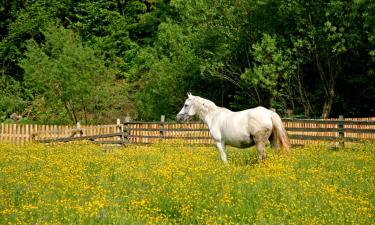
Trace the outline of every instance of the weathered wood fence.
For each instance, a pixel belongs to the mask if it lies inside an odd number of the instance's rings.
[[[345,118],[341,117],[336,119],[282,119],[292,145],[303,145],[317,143],[332,143],[336,145],[344,146],[344,142],[355,142],[363,140],[375,140],[375,118]],[[191,144],[213,144],[214,142],[210,136],[206,125],[202,123],[188,123],[186,124],[164,123],[162,118],[160,123],[154,122],[130,122],[128,121],[124,123],[125,136],[133,143],[151,143],[159,141],[161,139],[182,139]]]
[[[41,142],[66,142],[76,140],[88,140],[101,144],[154,143],[164,139],[181,139],[190,144],[212,144],[213,141],[205,124],[199,122],[185,123],[180,124],[168,122],[164,122],[164,117],[162,116],[160,122],[134,122],[127,118],[121,123],[118,118],[116,124],[91,126],[82,126],[78,124],[74,126],[40,125],[1,124],[0,141],[18,144],[22,144],[34,141]],[[336,119],[321,120],[309,119],[283,119],[284,125],[287,131],[292,145],[302,145],[314,143],[331,143],[342,146],[347,143],[371,139],[375,140],[375,118],[340,118]]]
[[[33,142],[53,142],[57,141],[62,142],[66,142],[74,140],[91,140],[97,143],[110,144],[120,144],[124,138],[120,135],[123,133],[123,123],[122,125],[118,119],[116,124],[104,125],[81,125],[78,122],[76,126],[70,125],[71,126],[62,125],[49,125],[27,124],[1,124],[0,137],[0,141],[16,144],[23,144]]]
[[[340,146],[344,146],[348,142],[356,142],[366,140],[375,140],[375,117],[369,118],[344,118],[341,116],[337,119],[318,119],[320,120],[312,119],[283,119],[284,125],[288,133],[289,138],[292,145],[303,145],[315,143],[334,143]]]

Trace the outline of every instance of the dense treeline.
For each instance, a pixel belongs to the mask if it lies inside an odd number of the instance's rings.
[[[182,104],[188,91],[210,99],[219,105],[238,110],[261,105],[274,108],[285,116],[322,117],[336,117],[339,113],[348,117],[375,116],[375,3],[370,0],[341,1],[337,0],[183,0],[29,0],[13,0],[0,2],[0,56],[1,60],[0,97],[0,120],[4,120],[15,112],[26,120],[48,123],[70,123],[78,121],[89,123],[103,123],[128,115],[144,120],[159,119],[162,113],[172,120]]]

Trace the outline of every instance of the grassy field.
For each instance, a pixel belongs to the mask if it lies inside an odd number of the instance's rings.
[[[290,157],[281,156],[268,149],[268,161],[263,164],[257,163],[255,149],[241,150],[229,149],[229,166],[223,166],[214,147],[188,147],[178,143],[163,143],[150,146],[135,146],[103,151],[103,147],[84,143],[55,145],[33,145],[18,147],[12,145],[0,144],[0,224],[173,224],[375,224],[375,144],[371,143],[360,144],[349,148],[335,150],[322,146],[313,146],[294,149]]]

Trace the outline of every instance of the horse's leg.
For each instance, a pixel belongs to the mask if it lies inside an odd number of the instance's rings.
[[[216,145],[220,153],[221,158],[224,163],[226,164],[228,163],[227,159],[227,155],[225,150],[225,146],[223,142],[219,141],[218,142],[217,140]]]
[[[260,131],[254,135],[254,142],[255,140],[256,147],[258,154],[259,160],[261,161],[265,160],[266,156],[265,150],[265,146],[267,141],[270,136],[271,131],[270,129],[266,129],[262,131]]]
[[[262,141],[260,141],[256,143],[256,148],[258,153],[259,161],[261,161],[265,160],[266,155],[265,150],[265,143]]]

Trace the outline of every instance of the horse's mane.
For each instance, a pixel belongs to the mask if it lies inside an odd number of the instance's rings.
[[[202,120],[207,113],[220,109],[224,109],[226,108],[219,107],[213,102],[211,101],[198,96],[194,96],[194,101],[193,101],[195,105],[198,110],[197,113]]]

